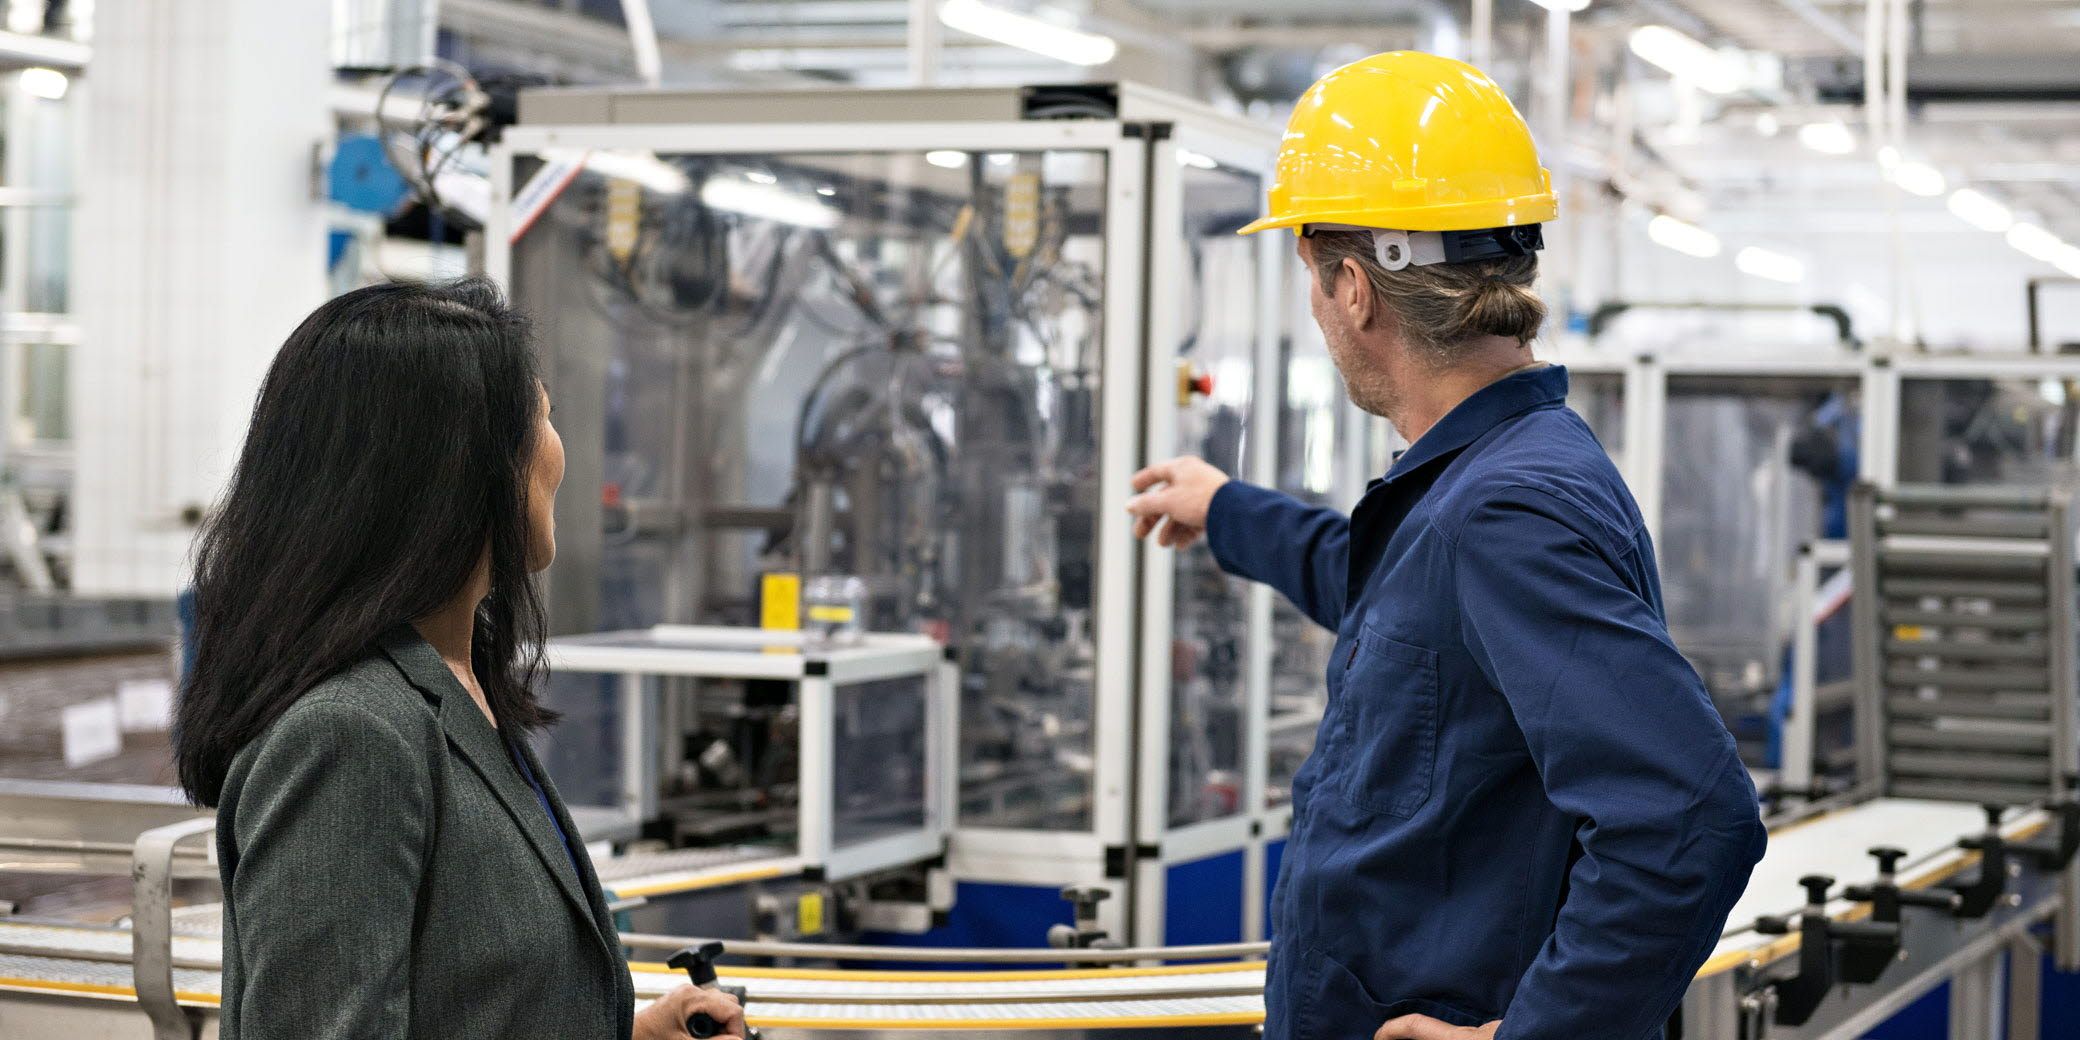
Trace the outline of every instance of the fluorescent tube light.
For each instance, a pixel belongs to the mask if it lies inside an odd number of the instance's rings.
[[[1741,272],[1757,277],[1785,283],[1797,283],[1805,278],[1805,265],[1797,258],[1757,246],[1750,246],[1742,249],[1736,254],[1735,265]]]
[[[2013,223],[2013,217],[2008,208],[1984,194],[1969,188],[1961,188],[1951,194],[1947,204],[1950,211],[1960,219],[1981,230],[1993,233],[2005,232]]]
[[[1695,39],[1667,26],[1647,25],[1635,29],[1629,38],[1629,47],[1633,53],[1678,79],[1714,94],[1730,94],[1742,87],[1740,73],[1716,51]]]
[[[1065,27],[1031,16],[972,0],[947,0],[939,9],[939,20],[947,27],[1071,64],[1086,66],[1102,65],[1114,60],[1118,50],[1117,42],[1107,36]]]
[[[1798,135],[1801,144],[1814,151],[1831,155],[1845,155],[1855,151],[1857,145],[1855,136],[1842,121],[1831,121],[1806,124],[1800,128]]]
[[[582,162],[583,168],[606,177],[632,181],[650,190],[667,194],[684,193],[690,189],[691,181],[684,171],[646,151],[585,151],[573,149],[549,148],[542,151],[542,159],[554,162]]]
[[[1927,163],[1908,160],[1899,162],[1890,169],[1890,177],[1895,185],[1912,194],[1925,197],[1941,196],[1947,188],[1947,182],[1942,173]]]
[[[55,101],[63,99],[69,87],[69,80],[65,74],[57,70],[43,67],[31,67],[21,70],[19,81],[21,88],[32,96]]]
[[[2010,246],[2032,258],[2047,263],[2053,262],[2067,246],[2054,234],[2035,224],[2024,222],[2016,222],[2010,226],[2005,235],[2005,239]]]
[[[815,229],[831,229],[840,221],[839,212],[813,198],[771,185],[756,184],[733,176],[717,176],[706,180],[700,191],[701,201],[708,206],[746,216]]]
[[[1650,239],[1660,245],[1696,258],[1709,258],[1719,255],[1721,244],[1717,236],[1704,229],[1662,213],[1648,222],[1647,232]]]

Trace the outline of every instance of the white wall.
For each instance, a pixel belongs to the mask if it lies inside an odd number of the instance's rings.
[[[214,502],[238,450],[259,378],[284,336],[324,298],[324,212],[315,194],[314,150],[332,134],[328,104],[330,7],[312,0],[99,0],[76,237],[77,311],[85,336],[73,368],[75,588],[85,594],[169,596],[185,580],[193,514]]]

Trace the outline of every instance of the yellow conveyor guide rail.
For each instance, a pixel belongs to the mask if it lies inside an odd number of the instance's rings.
[[[770,1028],[819,1029],[985,1030],[1167,1028],[1261,1023],[1264,968],[1260,961],[1230,961],[1163,966],[1024,970],[872,971],[721,967],[723,984],[746,987],[753,1023]],[[1797,950],[1797,938],[1757,934],[1751,925],[1759,915],[1795,912],[1803,902],[1796,881],[1803,874],[1826,873],[1853,884],[1873,879],[1876,869],[1864,850],[1876,844],[1896,845],[1909,853],[1899,876],[1908,887],[1932,886],[1971,867],[1977,855],[1957,850],[1956,839],[1983,827],[1981,812],[1968,804],[1877,798],[1773,831],[1769,850],[1731,916],[1726,934],[1698,975],[1702,979],[1747,965],[1769,964]],[[0,1001],[9,992],[133,1002],[129,930],[0,921]],[[221,946],[204,922],[196,922],[174,938],[175,994],[185,1006],[214,1009],[220,999]],[[752,869],[789,869],[785,863],[699,862],[652,863],[661,868],[620,879],[641,885],[677,883]],[[656,963],[638,961],[630,966],[639,1000],[652,999],[681,983],[684,976]],[[2045,813],[2015,813],[2002,827],[2009,840],[2028,840],[2048,826]],[[1868,907],[1842,902],[1830,908],[1841,918],[1861,917]],[[608,882],[619,895],[634,894],[617,882]]]

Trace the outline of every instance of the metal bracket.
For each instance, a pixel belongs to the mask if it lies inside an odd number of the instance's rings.
[[[200,1034],[200,1020],[177,1002],[173,977],[172,934],[172,889],[174,848],[184,840],[214,832],[215,818],[201,818],[150,829],[139,836],[133,848],[133,873],[132,952],[133,982],[139,1005],[152,1023],[155,1040],[197,1040]]]

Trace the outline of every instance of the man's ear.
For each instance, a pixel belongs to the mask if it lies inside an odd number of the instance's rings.
[[[1369,327],[1374,316],[1375,300],[1371,281],[1357,261],[1347,257],[1341,261],[1341,267],[1336,284],[1336,301],[1345,311],[1352,329],[1364,329]]]

